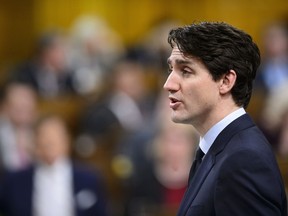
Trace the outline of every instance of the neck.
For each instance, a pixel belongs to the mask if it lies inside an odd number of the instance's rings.
[[[226,117],[226,116],[240,108],[240,107],[234,104],[229,105],[231,106],[219,106],[213,110],[207,115],[207,114],[197,122],[193,123],[192,124],[199,133],[202,138],[208,131],[211,128],[217,123]]]

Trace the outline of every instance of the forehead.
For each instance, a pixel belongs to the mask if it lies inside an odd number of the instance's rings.
[[[178,47],[176,46],[172,49],[170,57],[167,59],[167,63],[170,64],[191,64],[195,63],[199,61],[196,57],[184,55],[184,53],[180,51]]]

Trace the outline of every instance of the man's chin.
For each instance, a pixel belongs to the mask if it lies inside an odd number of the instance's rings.
[[[189,124],[188,120],[184,118],[182,118],[172,115],[171,119],[174,123],[185,124]]]

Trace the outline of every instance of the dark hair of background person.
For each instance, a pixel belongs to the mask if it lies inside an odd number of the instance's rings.
[[[239,106],[247,107],[251,98],[253,82],[255,78],[257,69],[260,63],[260,52],[258,47],[252,40],[251,36],[244,32],[228,24],[221,22],[202,22],[200,23],[194,23],[188,26],[172,29],[169,34],[168,41],[172,48],[176,45],[183,54],[188,56],[192,56],[200,59],[207,68],[215,81],[219,80],[222,76],[231,70],[235,71],[237,75],[237,79],[235,84],[231,91],[235,103]]]

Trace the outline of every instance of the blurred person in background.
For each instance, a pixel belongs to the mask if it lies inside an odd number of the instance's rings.
[[[275,147],[275,151],[278,147],[279,141],[279,137],[281,130],[283,119],[288,108],[288,80],[286,81],[285,81],[280,85],[274,88],[274,89],[265,99],[265,101],[263,109],[261,115],[260,121],[262,129],[269,140],[273,145]]]
[[[0,120],[0,148],[2,163],[4,170],[11,171],[19,170],[27,167],[31,162],[31,151],[33,144],[33,128],[32,128],[37,116],[37,98],[36,93],[29,85],[21,83],[15,82],[6,84],[3,94],[2,105]]]
[[[266,27],[263,38],[264,45],[263,56],[263,61],[260,67],[258,75],[256,78],[254,96],[256,100],[260,101],[261,106],[258,106],[258,121],[259,125],[266,136],[271,143],[276,146],[278,142],[278,138],[280,126],[281,116],[287,102],[287,94],[285,94],[288,82],[288,29],[284,22],[275,22]]]
[[[55,31],[56,32],[49,32],[44,34],[39,38],[36,49],[35,56],[31,60],[27,62],[15,69],[9,79],[18,81],[26,83],[33,87],[41,98],[54,98],[62,95],[73,94],[75,93],[73,81],[73,72],[68,69],[67,60],[67,52],[65,38],[62,34]]]
[[[189,172],[192,163],[194,152],[198,143],[198,135],[194,129],[185,125],[178,125],[172,122],[164,121],[161,130],[156,131],[154,136],[148,143],[144,144],[145,148],[142,148],[142,156],[139,157],[139,150],[138,153],[138,158],[134,158],[133,169],[133,175],[129,185],[127,185],[130,196],[128,203],[128,215],[134,216],[141,215],[175,215],[179,206],[185,191],[187,187]]]
[[[260,61],[260,53],[258,47],[247,33],[223,22],[201,22],[170,30],[168,39],[173,51],[168,59],[169,74],[163,88],[169,93],[171,117],[174,122],[193,125],[200,135],[200,141],[196,156],[190,171],[188,188],[183,198],[177,216],[243,215],[277,215],[287,216],[286,196],[282,179],[273,151],[269,143],[245,110],[249,103],[251,97],[253,84]]]
[[[287,196],[288,180],[288,165],[287,161],[288,155],[288,106],[286,106],[286,110],[282,113],[279,127],[279,131],[278,135],[277,144],[275,144],[275,152],[277,153],[278,157],[278,161],[281,172],[286,188],[286,194]]]
[[[277,152],[280,156],[285,158],[286,157],[288,156],[288,107],[286,107],[286,111],[283,114],[281,118],[282,119],[281,124],[280,132],[279,137],[279,143],[277,147]],[[287,172],[286,170],[285,172]]]
[[[93,216],[97,215],[106,216],[106,204],[104,188],[100,178],[95,172],[83,167],[75,164],[69,157],[69,151],[71,139],[66,126],[62,119],[58,116],[52,115],[47,115],[38,121],[35,128],[35,142],[34,151],[35,160],[32,166],[22,171],[13,172],[4,177],[3,183],[0,188],[0,209],[3,214],[9,216],[69,216]]]
[[[170,49],[169,44],[167,44],[166,36],[172,28],[173,28],[180,25],[180,21],[173,19],[165,17],[161,18],[161,19],[154,23],[153,28],[148,31],[144,36],[141,42],[140,46],[142,46],[142,49],[146,51],[150,56],[151,57],[153,62],[150,62],[157,65],[160,70],[166,71],[167,69],[167,57],[168,59],[170,53]],[[143,50],[142,53],[146,53]]]
[[[115,211],[114,216],[122,215],[123,203],[125,199],[122,189],[123,188],[118,177],[119,167],[118,159],[116,153],[117,149],[125,142],[126,138],[143,130],[146,126],[150,126],[148,122],[151,120],[153,109],[153,99],[150,98],[149,90],[147,88],[145,67],[142,63],[130,58],[125,58],[118,61],[110,75],[106,77],[107,89],[107,93],[99,99],[91,102],[83,111],[83,115],[81,121],[79,133],[76,144],[76,156],[80,159],[86,161],[103,170],[103,172],[108,180],[108,187]]]
[[[107,82],[111,81],[111,88],[102,100],[91,103],[83,113],[82,124],[80,129],[83,135],[88,135],[97,141],[97,136],[104,136],[108,135],[108,138],[112,136],[116,136],[118,130],[120,137],[133,133],[142,129],[151,118],[153,106],[148,94],[147,84],[145,78],[145,69],[142,64],[130,59],[125,59],[119,61],[115,66],[111,75],[107,78]]]
[[[157,99],[157,103],[153,112],[153,121],[148,124],[150,126],[127,137],[116,147],[117,151],[112,162],[114,170],[124,189],[124,194],[121,202],[125,207],[125,215],[150,215],[175,215],[175,214],[187,185],[189,171],[198,139],[198,136],[193,128],[182,125],[178,125],[169,120],[170,110],[167,106],[168,100],[166,92],[161,91]]]
[[[281,22],[271,24],[265,28],[263,35],[263,53],[262,62],[260,66],[258,75],[256,79],[255,87],[261,89],[268,94],[288,80],[288,29],[286,24]]]
[[[124,53],[124,48],[120,36],[114,31],[109,26],[105,21],[96,16],[89,16],[87,15],[78,17],[74,22],[71,29],[69,40],[69,51],[68,55],[69,65],[74,72],[74,82],[76,91],[80,94],[85,95],[90,93],[94,93],[101,90],[105,84],[104,79],[111,69],[111,67]]]

